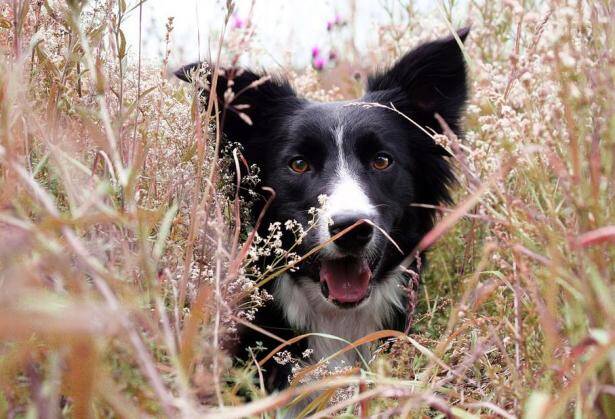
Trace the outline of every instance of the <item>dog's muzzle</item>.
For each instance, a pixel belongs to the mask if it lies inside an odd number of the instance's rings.
[[[374,236],[374,228],[364,217],[353,215],[351,216],[340,216],[332,217],[333,222],[329,227],[329,233],[331,237],[344,233],[334,240],[334,245],[338,251],[343,256],[335,258],[326,258],[322,260],[319,273],[322,293],[324,297],[333,303],[341,307],[347,308],[356,306],[369,297],[371,289],[372,270],[368,263],[365,253]]]

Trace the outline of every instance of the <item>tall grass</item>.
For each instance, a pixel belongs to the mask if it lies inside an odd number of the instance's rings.
[[[228,167],[246,164],[237,150],[219,135],[216,101],[200,103],[195,86],[180,85],[169,78],[168,52],[158,66],[142,62],[140,50],[129,50],[123,33],[125,16],[142,12],[143,5],[116,1],[9,1],[0,6],[0,417],[114,416],[233,417],[272,415],[308,391],[318,395],[305,412],[321,417],[343,412],[349,415],[464,417],[615,417],[615,27],[615,8],[609,1],[470,1],[466,9],[473,30],[465,48],[473,87],[462,139],[444,129],[437,139],[451,151],[458,169],[457,207],[441,208],[442,220],[421,244],[430,249],[409,335],[385,331],[366,337],[364,341],[386,340],[386,347],[366,366],[319,374],[278,394],[265,394],[258,365],[274,347],[253,354],[253,362],[235,366],[223,348],[232,345],[233,330],[240,324],[248,325],[254,311],[270,297],[256,285],[303,257],[278,250],[276,226],[268,238],[257,237],[246,224],[248,205],[235,192],[253,179],[234,179]],[[343,57],[359,54],[350,43],[337,45],[336,67],[288,73],[302,94],[316,99],[356,98],[360,76],[370,69],[365,63],[384,65],[421,40],[440,36],[461,24],[462,5],[438,2],[438,17],[417,16],[409,3],[404,18],[379,27],[380,46],[357,63]],[[259,51],[252,48],[252,25],[232,29],[233,5],[230,1],[211,69],[215,83],[220,58],[227,65]],[[278,251],[278,264],[268,269],[258,266],[258,256]],[[167,24],[166,51],[172,47],[173,19]]]

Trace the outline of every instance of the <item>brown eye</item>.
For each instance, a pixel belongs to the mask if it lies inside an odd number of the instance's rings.
[[[292,159],[289,164],[290,168],[295,172],[301,174],[302,174],[310,170],[310,166],[308,162],[305,160],[299,157]]]
[[[371,165],[374,169],[379,170],[383,170],[389,167],[392,163],[392,158],[388,155],[384,153],[378,153],[374,158],[371,163]]]

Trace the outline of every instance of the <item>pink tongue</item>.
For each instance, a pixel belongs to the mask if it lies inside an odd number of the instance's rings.
[[[340,260],[331,260],[323,262],[320,272],[320,280],[326,282],[329,290],[329,297],[339,302],[346,303],[353,303],[361,301],[367,295],[369,284],[372,274],[371,270],[365,261],[361,261],[349,259],[342,259]]]

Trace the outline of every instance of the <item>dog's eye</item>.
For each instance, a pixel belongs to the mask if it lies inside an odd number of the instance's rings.
[[[289,166],[293,171],[297,173],[302,174],[310,170],[310,166],[308,162],[302,158],[300,157],[295,157],[297,158],[293,158],[289,163]]]
[[[374,158],[371,163],[371,165],[374,169],[379,170],[383,170],[387,168],[391,165],[393,161],[392,157],[385,153],[378,153]]]

